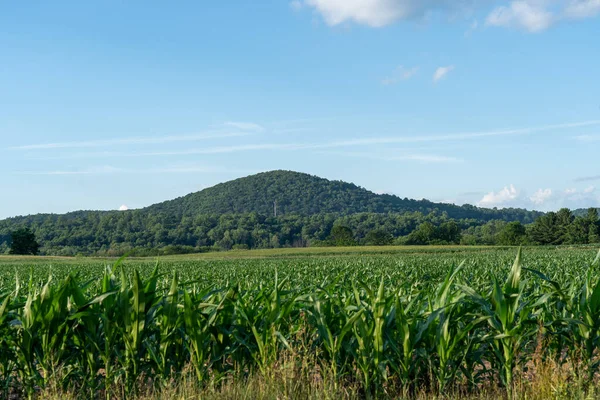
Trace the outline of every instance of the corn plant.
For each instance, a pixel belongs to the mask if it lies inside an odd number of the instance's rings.
[[[44,264],[29,271],[29,284],[22,287],[19,276],[26,268],[17,267],[16,278],[0,276],[0,398],[25,395],[32,399],[47,387],[73,391],[81,398],[135,398],[141,385],[151,384],[160,389],[168,388],[190,374],[198,387],[219,385],[257,373],[269,379],[287,355],[330,378],[336,391],[351,382],[366,397],[416,396],[421,389],[443,394],[456,389],[476,395],[482,386],[503,389],[512,397],[517,373],[532,357],[552,358],[559,368],[567,361],[586,372],[586,381],[591,384],[598,370],[600,338],[600,254],[590,266],[591,250],[530,249],[525,269],[521,255],[503,249],[471,254],[438,252],[397,257],[386,255],[341,259],[328,257],[318,258],[203,261],[166,261],[157,266],[141,261],[117,261],[112,267],[91,268],[92,261],[84,261],[80,269],[57,267],[51,274]],[[497,266],[512,261],[503,283]]]
[[[359,308],[355,305],[349,303],[350,297],[333,296],[325,288],[321,288],[318,294],[309,297],[309,305],[308,312],[311,316],[311,323],[315,327],[319,344],[324,348],[325,352],[329,359],[329,367],[334,386],[337,390],[338,385],[339,371],[344,369],[346,358],[342,355],[345,342],[346,336],[351,333],[355,323],[365,310]]]

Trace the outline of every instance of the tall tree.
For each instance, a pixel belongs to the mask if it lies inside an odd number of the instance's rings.
[[[574,221],[572,222],[568,228],[568,239],[565,243],[574,244],[587,244],[589,241],[589,230],[590,224],[587,218],[580,217],[576,217]]]
[[[39,245],[37,241],[33,232],[28,228],[24,228],[12,232],[11,237],[11,243],[10,254],[19,255],[37,255],[39,252]]]
[[[600,224],[599,220],[598,211],[596,208],[589,208],[586,218],[588,221],[589,226],[588,229],[588,243],[593,244],[600,243]]]
[[[526,230],[525,226],[518,221],[507,223],[504,227],[497,235],[496,240],[497,244],[502,245],[513,246],[522,245],[526,243],[527,239]]]
[[[574,221],[574,216],[571,210],[567,208],[561,208],[556,214],[556,219],[559,236],[559,243],[556,244],[569,243],[569,229],[571,225]]]
[[[552,244],[554,245],[562,243],[562,238],[557,216],[556,212],[550,212],[538,218],[531,226],[529,230],[529,235],[533,243],[544,245]]]
[[[346,226],[336,225],[338,226],[334,226],[331,232],[331,238],[333,242],[336,246],[351,246],[356,244],[352,230]]]
[[[378,246],[390,245],[393,241],[393,236],[387,231],[383,229],[375,229],[370,231],[369,231],[365,237],[365,242],[367,245]]]
[[[436,235],[436,239],[442,243],[455,244],[459,244],[462,236],[460,227],[454,220],[442,223],[437,229]]]

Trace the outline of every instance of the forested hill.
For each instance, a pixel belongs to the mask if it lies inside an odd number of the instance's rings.
[[[589,211],[589,208],[579,208],[581,209],[577,209],[573,210],[573,215],[576,217],[583,217],[587,215]],[[600,212],[600,208],[596,208],[597,211]]]
[[[425,222],[438,226],[451,221],[455,224],[448,230],[454,232],[490,223],[513,221],[530,223],[543,213],[518,209],[485,209],[468,205],[462,206],[419,200],[404,199],[390,195],[379,195],[350,183],[331,181],[306,174],[286,171],[272,171],[230,181],[177,199],[130,211],[80,211],[64,214],[41,214],[11,218],[0,221],[0,254],[8,251],[11,232],[26,227],[32,230],[40,244],[43,254],[71,255],[78,254],[121,254],[132,249],[158,249],[170,246],[186,247],[190,251],[211,248],[254,248],[316,245],[329,239],[334,225],[349,226],[358,242],[365,241],[369,232],[383,232],[393,238],[405,237]],[[438,239],[442,242],[452,242],[459,239]],[[275,201],[277,205],[277,217],[273,216]]]
[[[531,223],[542,213],[520,209],[490,209],[480,208],[469,205],[459,206],[452,204],[436,203],[426,200],[415,200],[384,194],[379,195],[353,184],[340,181],[333,181],[302,173],[279,170],[261,173],[223,183],[183,197],[150,206],[146,210],[150,212],[167,212],[177,215],[192,217],[199,214],[256,213],[263,215],[274,215],[274,206],[276,201],[277,215],[295,215],[308,216],[317,214],[332,213],[343,215],[348,215],[367,212],[372,213],[395,213],[418,212],[427,214],[435,210],[441,213],[446,212],[449,218],[462,219],[520,221],[524,223]]]

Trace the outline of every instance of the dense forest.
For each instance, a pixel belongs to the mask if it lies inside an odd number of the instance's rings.
[[[599,224],[597,210],[577,211],[577,216],[567,209],[547,214],[519,209],[487,209],[404,199],[389,195],[377,195],[355,185],[287,171],[272,171],[228,182],[178,199],[131,211],[81,211],[61,215],[43,214],[0,220],[0,254],[9,251],[11,232],[21,228],[30,228],[40,244],[41,254],[56,255],[119,255],[128,252],[142,255],[237,249],[317,246],[332,245],[435,244],[534,244],[598,243]]]
[[[413,200],[386,194],[379,195],[353,184],[340,181],[332,181],[307,174],[289,171],[270,171],[226,182],[186,196],[150,206],[142,211],[152,213],[163,213],[178,217],[194,217],[200,215],[257,213],[263,215],[274,215],[277,208],[277,215],[293,215],[308,216],[318,214],[328,214],[349,215],[359,213],[394,213],[419,212],[426,214],[436,211],[447,214],[452,219],[474,219],[487,221],[496,219],[526,223],[532,222],[542,213],[520,209],[492,209],[480,208],[469,205],[459,206],[452,204],[436,203],[426,200]]]

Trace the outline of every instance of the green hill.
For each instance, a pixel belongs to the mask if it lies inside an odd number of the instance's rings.
[[[347,215],[366,212],[375,213],[395,213],[416,212],[429,213],[435,210],[448,213],[448,217],[457,219],[466,218],[482,220],[500,219],[509,221],[518,220],[525,223],[531,222],[542,213],[520,209],[503,209],[499,210],[479,208],[470,205],[460,206],[452,204],[436,203],[426,200],[413,200],[385,194],[379,195],[353,184],[340,181],[333,181],[303,173],[279,170],[261,173],[223,183],[183,197],[150,206],[146,210],[151,212],[158,211],[187,216],[192,216],[200,214],[255,213],[266,215],[273,215],[275,201],[278,215],[299,215],[306,216],[324,213],[332,213]]]
[[[140,209],[127,211],[80,211],[64,214],[41,214],[11,218],[0,221],[0,253],[7,251],[10,232],[25,226],[33,230],[45,254],[108,254],[112,251],[119,253],[132,248],[152,248],[172,246],[231,248],[237,246],[250,248],[305,245],[325,240],[329,235],[334,224],[349,225],[353,230],[358,241],[362,240],[370,230],[383,229],[396,238],[407,235],[421,223],[427,221],[438,225],[450,219],[455,219],[463,230],[492,220],[532,222],[542,213],[520,209],[487,209],[466,205],[462,206],[376,194],[353,184],[339,181],[332,181],[307,174],[288,171],[270,171],[219,184],[196,193]],[[274,217],[276,203],[278,218]]]

